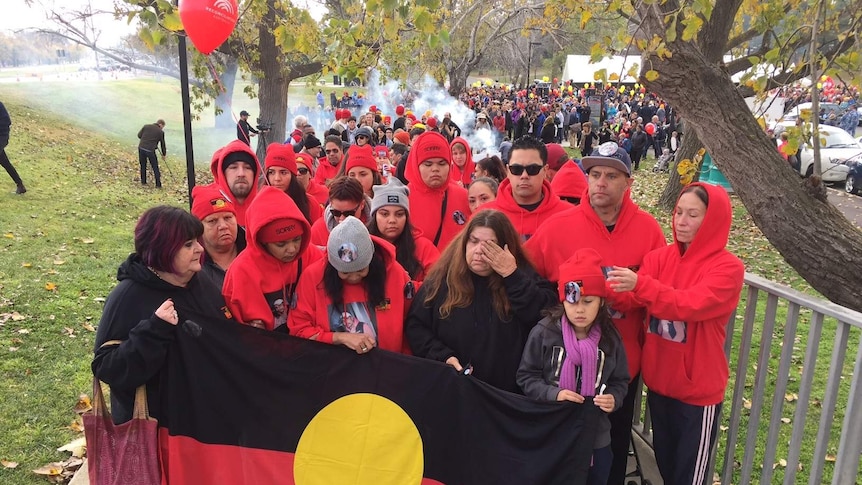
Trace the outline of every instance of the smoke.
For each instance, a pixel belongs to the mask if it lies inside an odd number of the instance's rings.
[[[381,84],[379,71],[371,70],[368,77],[367,98],[366,106],[374,105],[385,114],[390,114],[394,119],[395,108],[398,104],[411,105],[410,98],[412,97],[412,110],[418,119],[429,110],[440,122],[447,113],[462,131],[462,137],[468,141],[474,154],[485,153],[499,153],[498,147],[499,143],[490,130],[475,130],[476,114],[468,106],[449,94],[447,90],[439,84],[432,77],[425,75],[413,88],[403,92],[397,81],[391,81]]]

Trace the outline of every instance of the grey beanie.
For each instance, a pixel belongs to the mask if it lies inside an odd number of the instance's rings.
[[[401,181],[395,177],[390,177],[389,182],[384,185],[373,185],[373,192],[374,195],[371,206],[371,215],[375,214],[378,209],[388,205],[401,206],[409,212],[409,198],[408,200],[409,191],[408,187],[403,185]]]
[[[364,224],[357,218],[350,216],[333,228],[330,233],[327,245],[328,261],[337,271],[344,273],[350,273],[362,270],[370,265],[374,251],[374,246],[368,231]]]
[[[369,140],[373,140],[373,133],[372,129],[366,126],[362,126],[355,132],[354,137],[359,136],[366,136]]]

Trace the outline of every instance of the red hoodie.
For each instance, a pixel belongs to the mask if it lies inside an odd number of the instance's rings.
[[[344,160],[344,155],[341,160],[336,166],[331,165],[327,157],[322,157],[319,161],[318,166],[314,175],[313,181],[325,188],[330,180],[336,178],[340,167]],[[327,198],[328,196],[328,190],[327,192]]]
[[[589,204],[588,198],[581,204],[548,219],[524,246],[538,273],[550,281],[557,282],[559,267],[578,249],[588,247],[595,249],[602,257],[602,263],[605,270],[613,266],[622,266],[637,270],[648,252],[666,246],[666,241],[659,225],[652,215],[638,208],[631,200],[628,190],[622,200],[620,212],[614,230],[610,232]],[[615,325],[621,335],[626,351],[630,376],[634,379],[640,371],[641,349],[643,341],[643,324],[645,313],[643,309],[635,308],[624,312],[612,311]]]
[[[496,199],[482,206],[481,209],[493,209],[504,213],[510,220],[523,241],[529,240],[537,230],[541,224],[552,216],[567,209],[571,209],[572,205],[562,201],[559,197],[554,194],[548,181],[544,179],[542,189],[543,197],[539,206],[534,211],[527,211],[519,205],[514,198],[510,180],[507,178],[500,184]]]
[[[570,160],[563,164],[554,177],[550,184],[556,197],[568,197],[579,198],[587,202],[589,201],[586,193],[588,189],[588,182],[585,173],[577,164]]]
[[[426,132],[416,138],[410,150],[405,169],[405,175],[408,181],[411,223],[433,242],[440,228],[440,236],[436,246],[441,252],[446,246],[464,227],[471,214],[468,201],[467,191],[450,180],[448,184],[438,188],[430,188],[422,180],[419,170],[420,162],[432,158],[444,158],[449,161],[451,170],[451,152],[445,137],[435,132]],[[446,200],[446,207],[443,211],[444,196]],[[442,150],[444,146],[448,149]]]
[[[708,192],[709,204],[701,226],[687,250],[676,239],[676,226],[674,220],[674,242],[645,256],[632,294],[635,302],[645,306],[648,313],[647,330],[642,359],[644,381],[651,391],[697,406],[714,405],[723,401],[728,378],[728,365],[724,351],[727,324],[739,301],[745,270],[743,263],[726,249],[732,217],[730,200],[724,188],[696,182]]]
[[[476,164],[472,157],[472,151],[467,140],[461,137],[456,137],[450,144],[450,148],[456,144],[460,144],[466,149],[466,160],[463,169],[458,167],[453,161],[450,170],[450,180],[456,183],[460,182],[462,187],[468,188],[474,177]]]
[[[370,312],[370,318],[376,322],[377,342],[381,349],[402,353],[407,349],[403,335],[404,320],[412,298],[412,293],[409,300],[405,295],[410,285],[410,277],[396,260],[394,246],[382,239],[375,236],[371,236],[376,252],[382,252],[386,266],[385,296],[386,304],[373,308],[369,307],[364,283],[354,284],[343,283],[343,308],[333,309],[332,302],[324,288],[324,271],[329,262],[325,256],[310,266],[300,279],[297,291],[298,298],[296,308],[291,311],[288,317],[288,326],[292,335],[309,339],[314,337],[321,342],[332,344],[336,326],[340,324],[342,313],[354,306]]]
[[[226,197],[234,206],[236,212],[237,222],[240,226],[246,227],[247,220],[246,216],[248,208],[258,192],[258,181],[261,171],[260,163],[255,153],[250,147],[240,140],[234,140],[214,153],[211,162],[211,171],[214,181],[212,185],[217,186],[224,197]],[[242,203],[238,202],[230,189],[224,176],[224,172],[222,166],[225,159],[228,155],[236,152],[244,152],[251,155],[254,161],[253,164],[254,175],[252,180],[250,180],[251,190],[249,194]]]
[[[287,194],[274,187],[264,187],[251,205],[249,214],[247,247],[228,268],[222,292],[228,308],[236,320],[242,323],[262,320],[269,331],[286,324],[287,315],[295,305],[297,281],[301,272],[305,272],[315,262],[324,257],[323,250],[314,246],[309,246],[310,236],[310,226],[292,200]],[[279,218],[290,218],[299,220],[304,230],[299,256],[293,261],[285,263],[272,256],[258,241],[258,231],[267,224]]]
[[[306,193],[314,199],[321,209],[321,216],[322,214],[322,209],[328,204],[329,196],[329,192],[326,187],[320,184],[313,179],[309,180],[309,184],[306,188]]]

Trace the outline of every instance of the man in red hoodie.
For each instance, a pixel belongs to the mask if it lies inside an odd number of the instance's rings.
[[[534,137],[527,136],[516,140],[512,145],[507,178],[500,184],[496,200],[485,205],[482,209],[494,209],[503,212],[509,219],[524,241],[529,240],[541,224],[550,217],[570,207],[553,194],[550,184],[545,177],[548,153],[544,144]]]
[[[582,200],[581,205],[546,220],[524,247],[540,275],[554,282],[558,280],[558,268],[578,249],[589,247],[599,252],[605,272],[616,266],[637,270],[648,252],[666,245],[666,240],[658,223],[653,216],[637,207],[630,198],[631,176],[631,160],[625,151],[612,141],[598,146],[591,155],[583,158],[582,163],[588,175],[588,200]],[[611,445],[614,458],[608,483],[624,483],[637,382],[640,371],[641,353],[644,336],[643,328],[645,313],[643,309],[620,312],[611,308],[614,325],[620,333],[626,352],[630,375],[633,379],[621,408],[610,414],[611,426]]]
[[[329,134],[325,139],[324,148],[325,156],[321,159],[314,176],[314,181],[323,186],[327,186],[329,182],[337,176],[341,164],[344,158],[344,154],[341,137]]]
[[[449,143],[444,136],[436,132],[426,132],[416,138],[409,153],[405,173],[410,191],[409,197],[412,222],[418,228],[430,239],[441,252],[452,239],[461,231],[471,214],[469,207],[467,191],[449,179],[452,161]]]
[[[260,166],[255,152],[247,145],[241,141],[235,140],[217,151],[214,155],[211,162],[211,170],[214,180],[213,185],[217,186],[222,194],[233,204],[237,219],[237,223],[241,226],[246,227],[246,211],[256,195],[258,190],[258,177],[260,173]]]

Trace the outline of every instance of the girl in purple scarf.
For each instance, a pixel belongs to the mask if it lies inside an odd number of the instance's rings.
[[[592,463],[587,483],[591,485],[606,485],[613,457],[610,447],[610,422],[607,415],[619,408],[627,391],[629,379],[626,357],[619,334],[613,325],[605,301],[607,294],[605,279],[601,265],[601,257],[594,249],[586,248],[577,251],[560,269],[558,287],[561,305],[552,310],[530,333],[517,375],[517,381],[527,397],[550,401],[568,401],[582,405],[596,405],[603,411],[597,430]]]

